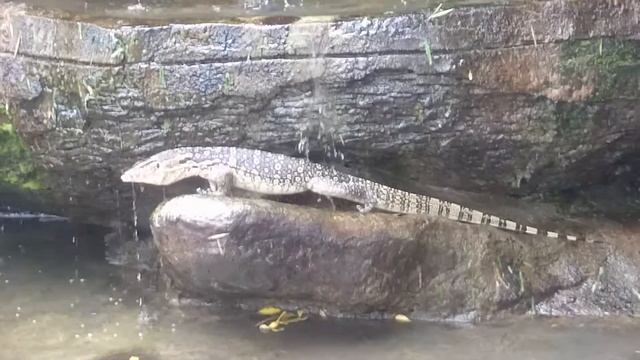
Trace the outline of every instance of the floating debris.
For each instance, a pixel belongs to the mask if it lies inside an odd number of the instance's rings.
[[[307,315],[301,310],[297,310],[296,313],[286,312],[288,311],[283,311],[276,317],[275,315],[268,318],[260,322],[256,325],[260,331],[264,333],[269,332],[279,332],[284,330],[284,326],[296,322],[303,321],[308,319]]]

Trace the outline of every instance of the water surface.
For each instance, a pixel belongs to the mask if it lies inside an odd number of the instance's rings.
[[[170,306],[147,273],[137,282],[137,270],[125,270],[105,262],[99,234],[74,229],[66,223],[4,220],[0,239],[0,359],[127,359],[134,355],[142,359],[183,359],[190,360],[225,359],[493,359],[640,359],[640,322],[625,318],[565,320],[527,317],[476,326],[416,322],[406,325],[385,321],[325,320],[314,318],[290,326],[280,333],[262,334],[254,327],[259,317],[237,310],[225,309],[218,306]]]

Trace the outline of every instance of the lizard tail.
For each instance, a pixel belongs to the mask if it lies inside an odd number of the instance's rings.
[[[465,207],[458,204],[441,200],[433,197],[424,196],[423,200],[426,204],[426,214],[442,216],[462,222],[491,226],[500,229],[519,233],[523,233],[533,235],[542,235],[549,238],[562,239],[569,241],[586,241],[586,237],[542,229],[528,225],[522,224],[515,221],[503,218]]]
[[[482,225],[486,225],[509,231],[534,235],[542,235],[550,238],[563,239],[569,241],[586,241],[585,236],[581,235],[564,234],[559,232],[541,229],[496,216],[433,197],[415,194],[388,187],[382,193],[385,197],[376,199],[376,207],[391,211],[400,212],[410,214],[425,214],[449,218],[449,219],[461,222]]]

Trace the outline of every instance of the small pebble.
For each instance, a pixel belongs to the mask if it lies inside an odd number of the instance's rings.
[[[410,318],[405,315],[401,314],[397,314],[394,316],[394,320],[397,322],[402,323],[409,323],[411,322]]]

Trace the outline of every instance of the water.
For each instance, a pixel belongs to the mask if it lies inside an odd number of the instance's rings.
[[[399,324],[388,321],[361,321],[312,319],[291,325],[282,332],[265,334],[259,332],[254,325],[260,318],[252,314],[219,306],[173,306],[164,300],[164,294],[155,288],[151,276],[145,276],[141,286],[135,279],[137,271],[110,265],[104,261],[103,250],[98,232],[80,231],[63,222],[50,223],[5,221],[5,229],[0,238],[0,359],[128,359],[131,355],[143,359],[324,359],[328,358],[363,359],[640,359],[640,322],[625,318],[601,319],[544,319],[527,317],[477,326],[424,323]],[[138,301],[144,294],[145,302],[141,308]],[[69,241],[75,235],[77,242]]]

